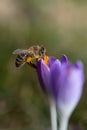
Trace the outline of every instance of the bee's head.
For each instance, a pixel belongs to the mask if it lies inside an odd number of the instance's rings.
[[[46,49],[42,46],[39,52],[40,57],[41,56],[45,55],[46,51]]]

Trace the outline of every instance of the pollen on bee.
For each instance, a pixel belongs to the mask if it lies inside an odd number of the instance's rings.
[[[48,66],[48,62],[49,58],[46,54],[44,57],[44,61]]]
[[[27,57],[25,61],[26,62],[28,63],[32,61],[34,59],[31,57]]]
[[[46,64],[48,65],[48,63],[49,57],[46,55],[44,55],[43,59]],[[38,61],[41,60],[41,57],[38,57]]]

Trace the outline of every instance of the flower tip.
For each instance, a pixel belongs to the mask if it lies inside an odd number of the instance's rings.
[[[56,58],[52,56],[50,56],[49,60],[49,64],[50,68],[52,65],[56,60]]]
[[[75,64],[76,67],[80,69],[83,69],[84,67],[84,66],[82,62],[83,61],[77,61]]]
[[[66,55],[64,53],[61,58],[61,62],[66,62],[67,64],[68,60],[68,59]]]

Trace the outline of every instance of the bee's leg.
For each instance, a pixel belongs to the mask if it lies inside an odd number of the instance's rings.
[[[32,62],[27,62],[28,65],[36,69],[36,65]]]

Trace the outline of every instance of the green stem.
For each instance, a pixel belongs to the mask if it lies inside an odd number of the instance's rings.
[[[57,130],[57,117],[56,104],[54,100],[52,99],[50,99],[50,108],[51,120],[51,130]]]
[[[68,122],[69,118],[68,117],[64,117],[64,116],[60,118],[59,125],[59,130],[67,130],[68,128]]]

